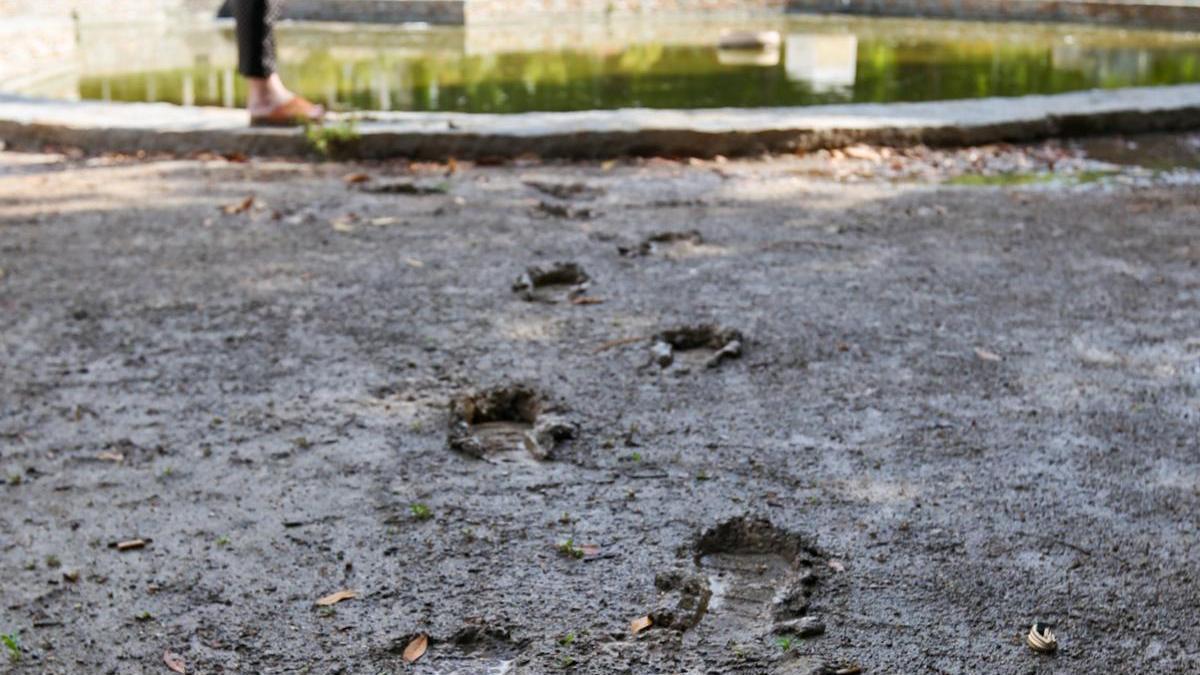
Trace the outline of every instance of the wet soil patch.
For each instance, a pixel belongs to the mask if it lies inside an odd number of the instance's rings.
[[[527,301],[555,302],[564,301],[571,301],[582,296],[586,293],[589,277],[580,264],[572,262],[558,262],[548,266],[531,266],[514,281],[512,289]]]
[[[491,461],[549,460],[560,443],[576,436],[576,427],[563,417],[557,406],[551,403],[534,389],[526,385],[513,385],[460,395],[451,400],[448,439],[449,448],[474,457]]]
[[[654,255],[675,256],[682,256],[704,244],[704,240],[701,234],[695,230],[687,231],[669,231],[652,234],[634,246],[618,246],[619,254],[626,257],[637,257]]]
[[[571,219],[589,219],[595,216],[595,212],[590,208],[576,207],[572,207],[568,205],[545,201],[541,201],[535,208],[536,213],[542,215],[556,218]]]
[[[673,328],[663,331],[655,336],[651,348],[651,363],[665,369],[677,364],[685,367],[693,362],[707,368],[714,368],[727,359],[736,358],[741,356],[745,339],[740,331],[711,324],[700,324]]]
[[[377,183],[362,183],[357,186],[358,191],[369,194],[386,195],[407,195],[422,196],[446,194],[449,189],[445,183],[431,184],[424,184],[411,181],[390,181]]]
[[[719,640],[744,640],[764,637],[774,633],[807,636],[821,633],[825,629],[817,618],[807,615],[811,597],[819,579],[819,570],[823,569],[823,555],[802,536],[778,528],[766,519],[735,518],[704,532],[694,545],[694,560],[698,575],[706,581],[709,593],[703,619],[697,627]]]
[[[576,199],[581,200],[591,200],[603,195],[607,192],[602,188],[579,182],[565,183],[560,183],[537,181],[524,181],[525,185],[545,195],[562,200]]]
[[[513,663],[525,644],[514,641],[506,628],[488,625],[477,619],[468,619],[464,626],[449,636],[429,636],[429,648],[418,662],[409,666],[402,661],[403,650],[416,635],[410,635],[393,641],[391,645],[379,651],[379,656],[395,663],[396,667],[407,666],[413,673],[478,673],[482,675],[503,675],[514,672]]]

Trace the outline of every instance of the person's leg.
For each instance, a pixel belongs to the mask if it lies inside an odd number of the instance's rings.
[[[283,0],[233,0],[239,56],[239,71],[246,79],[248,86],[247,106],[253,120],[275,116],[281,121],[291,118],[318,120],[323,116],[323,108],[311,104],[292,93],[283,83],[276,71],[276,50],[274,34],[274,26],[279,17]]]

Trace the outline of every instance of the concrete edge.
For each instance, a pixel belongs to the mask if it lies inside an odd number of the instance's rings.
[[[479,115],[444,113],[382,113],[357,122],[358,137],[332,148],[338,158],[507,159],[527,155],[571,159],[598,159],[625,156],[733,156],[814,150],[863,143],[901,147],[922,144],[933,146],[971,145],[1099,134],[1200,129],[1200,84],[1171,87],[1134,88],[1040,96],[917,103],[871,104],[764,109],[590,111],[509,115]],[[88,153],[145,151],[184,154],[204,151],[258,156],[311,157],[316,155],[302,130],[249,129],[241,112],[215,109],[188,109],[162,104],[111,104],[51,101],[0,97],[0,139],[13,149],[38,149],[48,146],[77,147]]]

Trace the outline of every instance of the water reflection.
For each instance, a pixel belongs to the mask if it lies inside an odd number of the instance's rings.
[[[888,20],[791,18],[746,25],[747,31],[778,31],[783,40],[759,49],[722,49],[717,46],[730,28],[725,24],[564,26],[541,32],[530,29],[368,29],[293,24],[282,29],[281,72],[302,94],[340,109],[506,112],[631,107],[685,108],[927,100],[1062,92],[1085,88],[1200,82],[1200,37],[1160,32],[1018,25]],[[188,105],[241,106],[245,87],[233,69],[237,58],[230,24],[131,32],[111,27],[80,32],[78,76],[57,81],[58,95],[125,101],[167,101]],[[142,62],[144,53],[155,53],[158,66],[153,72],[128,72],[128,64]]]

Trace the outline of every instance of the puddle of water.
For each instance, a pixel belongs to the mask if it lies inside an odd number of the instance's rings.
[[[305,96],[339,109],[492,112],[503,113],[632,107],[681,108],[788,106],[843,102],[911,101],[1053,93],[1101,87],[1174,84],[1200,81],[1200,35],[1141,30],[837,17],[782,17],[751,22],[659,21],[655,25],[593,22],[575,25],[430,28],[289,24],[280,28],[282,76]],[[29,83],[27,89],[66,97],[126,101],[165,101],[190,105],[239,106],[244,102],[245,84],[235,75],[236,52],[230,23],[149,29],[143,26],[80,27],[74,72],[55,71],[53,82]],[[717,49],[722,30],[777,30],[780,44],[750,53]],[[154,54],[155,70],[148,70],[148,54]]]

